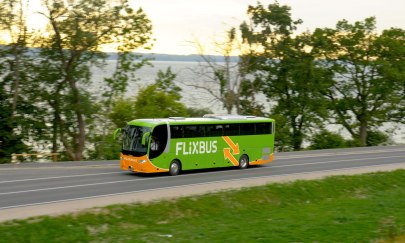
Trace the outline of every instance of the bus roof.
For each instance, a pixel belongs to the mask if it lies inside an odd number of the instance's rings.
[[[156,125],[162,124],[166,124],[168,123],[172,125],[201,124],[217,124],[238,123],[261,122],[273,122],[274,120],[270,118],[252,116],[232,115],[205,115],[202,117],[195,118],[177,117],[162,118],[144,119],[138,119],[128,122],[128,125],[133,125],[150,126],[152,127]]]

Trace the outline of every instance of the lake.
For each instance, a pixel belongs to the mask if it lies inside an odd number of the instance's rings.
[[[154,83],[159,70],[165,72],[167,68],[171,67],[172,72],[177,75],[175,81],[176,85],[182,88],[182,101],[187,107],[200,108],[207,108],[216,113],[226,113],[226,110],[222,107],[221,103],[203,89],[197,89],[189,85],[191,84],[209,87],[211,81],[207,78],[199,77],[192,71],[197,69],[199,66],[198,62],[168,61],[152,61],[152,66],[145,66],[136,72],[136,75],[140,80],[129,84],[125,97],[131,97],[136,96],[140,88],[145,87],[150,84]],[[114,60],[108,60],[105,70],[103,70],[96,68],[92,68],[93,77],[94,83],[92,88],[101,91],[98,93],[101,93],[103,82],[103,78],[107,77],[113,72],[115,64]],[[217,91],[213,86],[213,90]]]

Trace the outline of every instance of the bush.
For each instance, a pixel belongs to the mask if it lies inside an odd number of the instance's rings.
[[[338,148],[342,148],[347,147],[347,145],[345,139],[339,134],[328,131],[324,129],[312,137],[311,142],[310,149],[321,149]]]
[[[389,136],[386,134],[382,132],[378,131],[369,131],[367,135],[367,140],[366,142],[367,146],[376,146],[387,143],[389,140]]]

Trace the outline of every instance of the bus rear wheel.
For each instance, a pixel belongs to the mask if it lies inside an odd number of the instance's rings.
[[[244,154],[244,155],[241,156],[239,160],[239,168],[242,169],[246,169],[248,166],[249,160],[248,156]]]
[[[171,176],[175,176],[179,174],[181,169],[181,166],[179,161],[177,160],[173,160],[170,165],[169,169],[169,173]]]

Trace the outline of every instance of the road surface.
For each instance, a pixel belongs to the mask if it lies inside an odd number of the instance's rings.
[[[178,176],[169,176],[165,174],[140,174],[119,170],[119,161],[58,162],[54,163],[28,163],[0,165],[0,221],[49,214],[54,215],[71,212],[77,212],[83,209],[121,203],[140,202],[197,194],[233,188],[263,184],[271,182],[282,182],[290,180],[319,178],[330,175],[343,174],[351,174],[378,171],[384,171],[405,168],[405,146],[388,146],[386,147],[375,147],[277,153],[274,162],[258,167],[252,167],[246,170],[231,168],[207,170],[198,170],[184,173]]]

